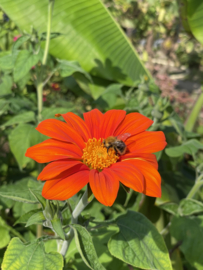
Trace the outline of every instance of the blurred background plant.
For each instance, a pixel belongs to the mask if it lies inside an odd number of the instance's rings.
[[[43,109],[41,113],[41,120],[55,118],[55,114],[59,114],[71,111],[80,116],[84,112],[97,108],[104,112],[110,109],[123,109],[129,112],[139,112],[154,120],[151,130],[161,130],[165,133],[168,144],[167,149],[156,154],[163,183],[162,190],[163,194],[160,199],[149,198],[134,192],[127,193],[121,189],[115,204],[110,209],[94,201],[85,211],[81,222],[88,223],[93,215],[100,222],[114,218],[128,209],[141,212],[154,224],[164,238],[169,252],[174,270],[185,270],[203,269],[203,259],[196,250],[202,250],[202,243],[199,241],[203,226],[203,193],[201,188],[202,182],[203,141],[202,78],[203,49],[199,35],[194,29],[189,12],[192,7],[190,1],[144,0],[104,0],[104,4],[122,29],[122,33],[117,27],[108,13],[98,0],[89,3],[92,9],[88,9],[88,1],[78,2],[72,11],[71,1],[66,1],[65,7],[56,6],[52,24],[50,49],[46,64],[42,64],[46,39],[46,15],[47,4],[45,0],[33,10],[28,2],[0,0],[0,72],[0,214],[0,233],[3,237],[0,241],[0,261],[12,236],[18,236],[23,242],[36,240],[36,236],[47,237],[55,237],[48,226],[39,233],[39,228],[44,222],[36,200],[29,193],[25,194],[24,190],[41,190],[35,180],[39,169],[35,162],[24,156],[27,148],[44,140],[35,129],[39,119],[39,103],[37,93],[39,82],[43,83]],[[107,241],[116,231],[110,227],[103,236],[100,230],[90,230],[100,260],[107,269],[140,269],[131,267],[132,262],[121,261],[111,255],[107,248]],[[70,257],[66,258],[64,269],[88,269],[78,255],[76,248],[72,242]],[[61,205],[64,227],[70,220],[71,210]],[[45,241],[46,252],[57,250],[56,240]],[[67,202],[74,208],[80,197],[80,193]],[[128,40],[132,43],[138,53],[136,55]],[[200,2],[199,11],[203,13],[203,7]],[[35,213],[40,213],[36,218],[30,219]],[[195,252],[191,251],[190,246],[196,246]],[[70,16],[74,11],[77,20]],[[192,236],[187,239],[186,232]],[[21,5],[21,11],[15,7]],[[84,14],[77,11],[83,9]],[[94,13],[99,15],[95,18]]]

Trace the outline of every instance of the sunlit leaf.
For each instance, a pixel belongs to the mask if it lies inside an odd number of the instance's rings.
[[[17,238],[13,238],[10,243],[5,253],[5,254],[2,265],[2,270],[20,270],[24,269],[35,270],[62,270],[63,268],[63,260],[62,256],[58,253],[56,252],[46,253],[44,249],[44,244],[40,241],[36,241],[30,244],[25,245]]]
[[[162,237],[152,223],[143,215],[137,212],[129,211],[128,210],[127,214],[121,216],[117,218],[116,222],[120,230],[109,240],[108,246],[110,253],[114,256],[133,266],[144,269],[148,269],[153,270],[157,269],[162,270],[172,270],[171,262],[170,261],[168,251],[165,245],[164,241]]]
[[[135,82],[140,81],[141,76],[145,75],[149,78],[150,76],[148,72],[140,61],[134,49],[123,32],[100,0],[75,0],[74,2],[70,0],[65,1],[59,0],[55,2],[53,16],[51,32],[56,33],[61,33],[61,36],[51,40],[50,49],[50,53],[60,59],[71,60],[75,60],[79,62],[84,70],[94,75],[110,80],[115,80],[131,86]],[[29,32],[32,26],[41,33],[46,32],[48,3],[46,0],[30,0],[30,2],[18,0],[14,1],[10,0],[1,0],[0,6],[19,27],[23,31]]]

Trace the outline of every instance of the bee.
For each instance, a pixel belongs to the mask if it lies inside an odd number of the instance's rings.
[[[110,136],[103,140],[103,144],[107,149],[107,153],[110,148],[112,148],[114,149],[116,154],[123,155],[126,153],[127,147],[124,141],[129,137],[132,135],[128,133],[126,133],[115,137],[114,136]]]

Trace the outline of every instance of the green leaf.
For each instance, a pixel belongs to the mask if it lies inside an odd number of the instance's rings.
[[[51,222],[54,232],[55,231],[57,235],[61,237],[64,241],[65,240],[65,236],[64,231],[63,231],[61,222],[60,218],[56,217],[58,216],[56,214],[52,221]]]
[[[15,53],[15,55],[10,54],[10,52],[8,52],[8,55],[3,55],[5,56],[0,57],[0,69],[4,71],[11,71],[14,67],[14,63],[17,56],[18,52]]]
[[[183,199],[180,203],[179,210],[178,208],[180,215],[185,216],[186,216],[199,213],[202,212],[203,212],[203,203],[200,202],[196,200],[192,199]]]
[[[43,212],[41,211],[40,211],[36,213],[31,216],[28,220],[25,227],[27,227],[34,224],[43,224],[43,223],[46,219],[44,216]]]
[[[42,54],[36,54],[38,55],[33,54],[33,53],[26,50],[21,50],[23,51],[20,51],[16,59],[14,67],[14,81],[16,82],[23,78],[28,71],[30,71],[31,68],[37,64],[40,59],[41,55]]]
[[[164,210],[173,215],[177,215],[178,213],[178,204],[172,202],[168,202],[170,203],[167,203],[159,205],[159,209],[160,208]]]
[[[30,191],[30,187],[29,186],[31,182],[36,183],[42,188],[42,185],[39,185],[42,183],[38,183],[35,181],[31,180],[29,176],[28,178],[20,179],[22,180],[15,182],[17,183],[6,186],[6,188],[1,187],[0,192],[0,197],[1,195],[4,199],[5,198],[19,202],[27,203],[32,204],[37,204],[38,202],[38,201],[33,195]],[[7,191],[4,191],[5,190]]]
[[[193,217],[176,217],[174,216],[172,220],[172,221],[170,229],[171,234],[177,241],[181,241],[180,249],[183,253],[190,264],[195,267],[195,269],[199,270],[203,270],[203,258],[202,254],[203,246],[203,216]]]
[[[75,242],[78,250],[83,260],[88,267],[93,270],[105,270],[105,269],[101,264],[98,259],[91,236],[85,228],[79,225],[73,224],[72,223],[71,228],[73,228],[75,237]]]
[[[13,84],[12,78],[10,76],[6,75],[5,75],[1,77],[0,83],[0,87],[1,91],[0,92],[0,96],[2,96],[7,95],[12,93],[11,89]]]
[[[0,232],[1,238],[0,245],[0,249],[6,247],[10,240],[9,229],[8,229],[6,224],[4,220],[0,217]]]
[[[170,261],[168,251],[165,245],[164,241],[162,237],[152,223],[143,215],[137,212],[129,211],[128,210],[127,214],[121,216],[117,218],[116,222],[119,228],[119,232],[114,235],[109,241],[108,246],[109,250],[112,255],[129,264],[138,268],[156,270],[154,269],[165,270],[172,270],[171,262]]]
[[[2,265],[2,270],[22,270],[26,269],[33,270],[62,270],[63,268],[63,260],[62,256],[58,253],[56,252],[46,253],[45,251],[43,242],[39,241],[36,241],[30,244],[25,245],[17,238],[13,238],[10,243],[5,253],[5,254]]]
[[[13,53],[25,42],[30,39],[30,36],[26,35],[20,37],[14,42],[12,50]]]
[[[2,125],[3,126],[8,126],[16,124],[25,123],[33,121],[34,123],[35,119],[35,115],[34,112],[30,111],[26,112],[25,112],[21,114],[19,114],[15,116],[14,116]]]
[[[14,129],[12,131],[9,136],[9,143],[11,150],[15,157],[17,161],[20,168],[20,169],[25,167],[26,165],[30,160],[28,157],[25,157],[26,150],[31,146],[36,144],[40,142],[40,133],[36,131],[35,127],[31,125],[27,124],[20,124]]]
[[[190,28],[193,34],[199,42],[203,44],[203,38],[202,34],[203,28],[203,23],[202,19],[203,15],[203,2],[200,0],[187,0],[187,17]]]
[[[76,72],[79,72],[84,74],[87,78],[88,79],[91,81],[91,79],[90,75],[81,68],[80,64],[76,61],[70,61],[62,60],[58,60],[59,63],[57,67],[59,70],[60,74],[62,77],[66,77],[71,75]]]
[[[118,81],[128,85],[132,85],[138,81],[140,81],[140,77],[146,75],[149,79],[150,75],[141,62],[133,47],[124,33],[120,28],[104,5],[100,0],[74,0],[74,6],[72,0],[59,0],[55,2],[52,23],[52,32],[63,34],[55,39],[51,39],[49,52],[57,58],[68,60],[75,60],[80,62],[82,68],[86,71],[92,74],[106,79],[112,81]],[[22,31],[30,32],[31,26],[39,32],[46,32],[47,24],[47,0],[36,1],[36,0],[25,1],[17,0],[1,0],[0,6],[9,17],[11,17]]]
[[[5,198],[20,202],[34,204],[38,203],[38,201],[28,193],[28,190],[23,190],[21,191],[16,191],[4,192],[0,192],[0,196],[1,196]],[[27,192],[27,194],[24,193]]]
[[[40,211],[39,209],[34,209],[36,210],[32,210],[26,213],[19,218],[14,224],[14,226],[20,223],[27,223],[28,219],[32,216],[34,216],[32,215]]]
[[[43,196],[42,198],[41,192],[42,193],[41,189],[39,190],[34,190],[30,189],[30,191],[32,194],[41,205],[43,210],[45,209],[46,204],[46,200]]]
[[[203,149],[203,144],[198,141],[198,140],[193,139],[188,141],[187,142],[182,144],[182,145],[174,147],[172,147],[165,149],[166,154],[171,157],[178,157],[184,154],[185,153],[192,155],[194,155],[198,150]]]
[[[122,85],[118,84],[111,84],[110,86],[106,88],[106,89],[99,98],[96,102],[97,104],[101,104],[102,107],[111,108],[116,104],[117,98],[115,98],[119,95],[121,95],[121,89]]]

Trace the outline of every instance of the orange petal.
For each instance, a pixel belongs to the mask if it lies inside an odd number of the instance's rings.
[[[158,163],[155,155],[154,154],[146,153],[128,153],[124,155],[123,155],[120,157],[121,161],[127,160],[136,159],[144,160],[148,162],[157,170],[158,168]]]
[[[42,196],[47,199],[52,200],[66,200],[70,198],[78,192],[88,183],[89,179],[89,171],[87,166],[87,170],[82,170],[71,175],[65,178],[54,180],[46,181],[42,191]]]
[[[101,123],[104,116],[98,109],[94,109],[89,112],[83,114],[85,121],[91,133],[92,138],[100,139],[100,124]]]
[[[82,152],[76,145],[60,141],[53,139],[48,139],[43,142],[31,147],[27,149],[25,156],[29,157],[40,163],[44,163],[56,160],[64,159],[66,158],[81,159],[83,153]]]
[[[39,175],[37,179],[39,180],[39,179],[43,181],[44,180],[52,179],[57,176],[61,173],[73,167],[75,168],[76,165],[83,165],[83,163],[77,160],[66,159],[64,160],[55,161],[47,165],[42,171]]]
[[[135,159],[131,160],[128,160],[128,163],[129,162],[133,165],[139,170],[140,170],[144,177],[145,183],[144,191],[143,193],[149,196],[156,197],[161,197],[161,179],[160,175],[156,169],[149,163],[146,161]]]
[[[143,192],[144,190],[144,178],[141,172],[134,166],[129,162],[127,160],[125,161],[116,163],[111,166],[108,170],[111,171],[116,174],[116,179],[117,179],[126,186],[138,192]]]
[[[137,134],[144,131],[152,125],[153,121],[143,115],[139,113],[129,113],[118,127],[115,132],[115,136],[126,133],[130,133],[132,135]]]
[[[87,142],[90,137],[91,139],[91,134],[89,129],[87,125],[84,121],[84,120],[80,118],[80,117],[75,114],[71,112],[69,112],[67,113],[62,115],[67,124],[71,127],[82,137],[85,142]]]
[[[108,110],[104,115],[104,117],[100,127],[100,132],[101,130],[100,137],[102,138],[106,138],[109,136],[110,136],[114,135],[115,131],[120,124],[123,120],[125,118],[126,112],[123,110]]]
[[[77,145],[82,149],[86,146],[85,145],[84,141],[78,132],[74,129],[65,123],[59,120],[53,119],[48,119],[41,122],[36,129],[41,133],[52,138],[63,141],[73,143]]]
[[[152,153],[160,151],[164,149],[167,144],[165,140],[165,136],[163,132],[161,131],[145,131],[129,138],[125,142],[129,151],[135,153]]]
[[[94,195],[99,202],[107,206],[111,206],[114,202],[117,196],[118,191],[119,187],[119,181],[113,177],[113,175],[105,170],[101,171],[103,172],[99,172],[96,170],[91,170],[89,176],[89,181],[91,189]]]

